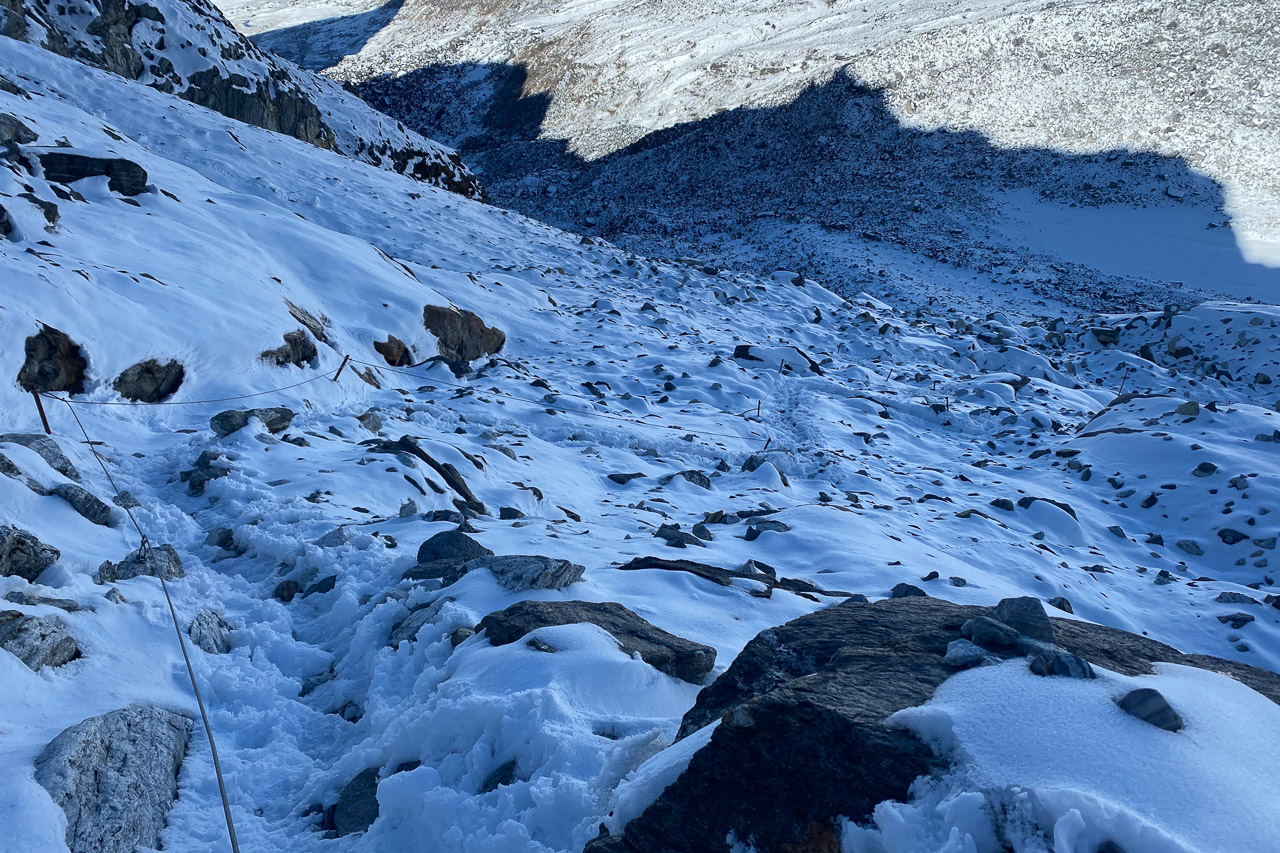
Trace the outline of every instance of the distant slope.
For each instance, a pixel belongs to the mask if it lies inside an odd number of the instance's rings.
[[[421,0],[372,8],[236,1],[233,17],[262,44],[356,85],[378,107],[465,150],[501,204],[650,253],[696,255],[767,271],[771,263],[800,268],[850,292],[869,287],[881,294],[929,291],[924,279],[960,278],[942,297],[1017,289],[1086,306],[1131,306],[1194,301],[1205,291],[1272,300],[1280,293],[1280,217],[1280,90],[1268,70],[1280,48],[1280,7],[1263,0],[1070,3],[833,2],[581,2],[449,3]],[[917,282],[878,281],[874,257],[887,243],[922,264]],[[1098,234],[1125,235],[1096,255],[1089,248]],[[1085,221],[1057,205],[1100,211]],[[1065,246],[1051,232],[1075,233]]]

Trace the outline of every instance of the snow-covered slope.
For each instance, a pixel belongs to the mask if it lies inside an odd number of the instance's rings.
[[[49,3],[44,0],[8,0],[0,5],[0,34],[35,44],[215,110],[237,120],[283,133],[472,197],[483,197],[483,189],[455,152],[370,109],[333,82],[303,70],[258,47],[236,31],[213,5],[201,0],[158,0],[156,4],[116,0],[82,0],[70,3]]]
[[[61,553],[32,578],[0,576],[6,609],[61,622],[81,656],[38,672],[0,651],[0,808],[6,849],[62,851],[65,819],[32,769],[47,744],[68,726],[132,703],[195,713],[159,586],[146,576],[96,584],[103,561],[121,562],[139,543],[121,507],[91,503],[74,484],[110,503],[115,492],[94,459],[99,451],[149,539],[175,548],[186,574],[170,583],[183,627],[211,611],[230,627],[228,654],[191,650],[218,740],[243,850],[579,851],[610,813],[638,814],[712,731],[667,748],[699,693],[760,632],[858,593],[880,600],[902,583],[965,605],[1025,594],[1189,651],[1280,669],[1280,609],[1274,608],[1280,421],[1275,408],[1280,308],[1218,301],[1192,310],[1018,321],[998,311],[976,317],[939,303],[900,310],[862,294],[847,300],[789,271],[761,277],[637,256],[239,121],[16,39],[0,39],[0,222],[0,354],[11,379],[45,325],[62,332],[83,361],[82,387],[45,400],[55,439],[75,469],[17,435],[41,432],[32,398],[15,382],[0,383],[0,516]],[[715,668],[687,681],[630,654],[595,624],[550,625],[505,646],[468,633],[487,616],[524,600],[617,602],[664,631],[716,651]],[[990,785],[1089,792],[1089,779],[1011,763],[971,723],[996,682],[1018,686],[1012,669],[954,684],[924,716],[952,715],[955,741],[1002,772]],[[417,550],[433,535],[457,529],[462,507],[474,540],[500,556],[541,555],[581,566],[581,579],[528,586],[486,565],[443,579]],[[197,725],[162,838],[165,850],[226,849],[207,745]],[[1276,722],[1249,688],[1173,673],[1150,682],[1187,701],[1188,719],[1219,740],[1229,727],[1211,714],[1257,721],[1241,738],[1270,738]],[[465,366],[430,360],[441,344],[423,323],[426,306],[465,309],[506,334],[502,348]],[[1166,814],[1204,793],[1150,772],[1160,791],[1114,791],[1089,815]],[[131,366],[179,361],[182,384],[159,406],[130,406],[115,385]],[[1264,755],[1231,767],[1257,776],[1258,800],[1222,800],[1223,821],[1243,816],[1227,845],[1276,814]],[[368,791],[370,769],[378,817],[366,831],[327,838],[325,807]],[[1109,709],[1101,690],[1062,686],[1026,695],[1023,707],[1062,706],[1064,693]],[[972,808],[931,810],[942,837],[972,825]],[[288,407],[228,431],[224,409]],[[386,363],[390,335],[410,347],[412,367]],[[1045,850],[1056,822],[1021,826]],[[1204,769],[1203,743],[1193,740],[1184,755]],[[51,360],[69,370],[82,366],[67,348]],[[269,355],[283,340],[296,365]],[[69,163],[95,177],[59,178]]]
[[[1280,97],[1269,69],[1278,50],[1276,4],[1259,0],[1144,2],[953,2],[942,0],[741,3],[718,0],[468,3],[417,0],[383,6],[226,0],[224,8],[258,43],[357,86],[369,100],[411,126],[461,148],[501,205],[650,254],[690,255],[765,272],[777,265],[799,269],[850,295],[864,289],[883,297],[934,293],[945,280],[949,297],[977,307],[992,288],[1020,291],[1024,301],[1062,299],[1078,308],[1124,309],[1167,302],[1194,303],[1206,293],[1273,300],[1280,284],[1280,140],[1273,117]],[[905,278],[879,275],[889,250],[916,266]]]

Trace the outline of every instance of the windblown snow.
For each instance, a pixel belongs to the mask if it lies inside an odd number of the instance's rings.
[[[0,111],[30,133],[0,122],[0,340],[4,372],[17,375],[27,339],[47,327],[65,334],[86,362],[82,390],[42,400],[64,462],[29,436],[43,433],[33,398],[12,381],[0,382],[0,518],[61,553],[35,577],[0,576],[4,609],[60,621],[80,649],[75,660],[37,669],[0,651],[1,849],[64,851],[66,818],[36,779],[35,762],[56,734],[89,718],[133,704],[197,715],[160,586],[153,576],[94,582],[104,562],[120,563],[139,545],[126,505],[152,543],[175,548],[185,575],[169,582],[183,630],[210,611],[229,627],[227,654],[189,646],[222,759],[242,851],[574,851],[643,811],[713,736],[712,726],[672,745],[684,713],[757,633],[859,594],[887,599],[900,584],[964,605],[1023,595],[1057,603],[1052,613],[1136,632],[1187,652],[1280,669],[1280,622],[1274,566],[1280,503],[1280,307],[1222,299],[1183,309],[1052,317],[990,303],[990,312],[834,291],[789,269],[761,275],[638,255],[231,118],[16,39],[0,38]],[[959,674],[901,719],[959,759],[947,779],[844,830],[844,851],[992,851],[994,802],[1024,831],[1001,839],[1016,850],[1092,853],[1108,838],[1130,851],[1260,851],[1276,840],[1276,706],[1226,675],[1166,666],[1154,676],[1043,680],[1012,661]],[[618,602],[661,630],[716,651],[714,668],[697,684],[670,674],[592,623],[551,624],[503,646],[471,631],[488,615],[525,601]],[[196,725],[161,839],[164,850],[228,850],[207,740]],[[521,586],[483,564],[454,579],[419,570],[419,546],[459,525],[465,508],[471,538],[499,556],[536,555],[577,565],[579,581]],[[471,312],[506,341],[462,365],[424,324],[425,306]],[[1189,728],[1175,737],[1116,711],[1111,694],[1150,683],[1183,709]],[[148,359],[182,364],[181,386],[159,404],[130,404],[115,380]],[[328,831],[341,792],[373,769],[377,816],[364,832]],[[108,173],[56,181],[50,153],[141,166],[144,186],[125,195]],[[789,54],[838,17],[811,3]],[[913,260],[885,253],[887,276],[922,274]],[[268,408],[239,429],[227,430],[222,411]],[[1060,717],[1062,737],[1043,753],[1041,731]],[[1166,761],[1184,769],[1183,784],[1161,784]],[[1124,752],[1121,769],[1098,777],[1097,762]],[[929,15],[981,17],[989,3]],[[651,556],[695,561],[699,569],[641,561]]]

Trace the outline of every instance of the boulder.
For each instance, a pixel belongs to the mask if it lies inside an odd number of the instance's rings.
[[[369,768],[356,775],[343,787],[331,815],[331,829],[335,830],[339,836],[343,836],[366,831],[379,815],[379,804],[377,799],[378,773],[377,768]]]
[[[455,583],[468,573],[478,569],[489,569],[504,589],[519,592],[535,589],[551,589],[558,590],[581,580],[586,568],[566,560],[541,556],[519,555],[487,556],[471,560],[444,574],[441,579],[445,587]]]
[[[232,629],[218,614],[212,611],[206,611],[196,616],[189,627],[188,634],[195,645],[209,654],[227,654],[231,648],[230,633]]]
[[[214,433],[220,437],[225,437],[247,426],[250,420],[256,418],[273,434],[281,433],[290,426],[295,415],[293,411],[284,407],[271,407],[242,410],[228,410],[215,415],[210,421],[210,426]]]
[[[479,316],[469,311],[456,308],[427,305],[424,309],[424,326],[438,339],[439,353],[447,361],[471,361],[477,358],[499,352],[505,343],[505,333],[498,329],[486,326]]]
[[[261,352],[260,357],[279,366],[286,366],[291,365],[301,367],[309,364],[318,357],[318,350],[303,328],[283,334],[285,343],[279,347]]]
[[[231,471],[231,465],[224,460],[221,454],[210,451],[202,451],[195,462],[194,468],[180,472],[180,480],[188,484],[188,493],[194,497],[203,494],[205,487],[208,482],[228,475]]]
[[[394,335],[388,335],[388,340],[384,342],[374,341],[373,348],[382,356],[389,366],[398,367],[411,366],[413,362],[412,352],[406,344]]]
[[[80,515],[94,524],[101,526],[109,526],[111,511],[107,504],[80,486],[74,483],[59,483],[50,490],[51,494],[60,497],[72,506]]]
[[[1159,691],[1152,688],[1140,688],[1131,691],[1116,700],[1117,705],[1127,713],[1156,727],[1172,732],[1180,731],[1184,726],[1182,718],[1170,705],[1165,697]]]
[[[928,702],[936,688],[956,671],[946,660],[950,648],[953,662],[966,648],[953,649],[962,624],[988,614],[988,610],[920,596],[865,603],[848,602],[804,616],[756,636],[715,683],[703,689],[679,728],[680,740],[719,720],[706,745],[697,750],[683,772],[618,835],[603,835],[586,845],[594,853],[668,853],[723,849],[730,833],[761,851],[840,851],[839,819],[864,822],[876,805],[886,800],[908,801],[910,785],[921,776],[943,769],[945,763],[907,731],[887,727],[884,720],[899,710]],[[1085,622],[1052,620],[1057,640],[1067,652],[1126,675],[1150,674],[1154,662],[1171,662],[1223,671],[1280,703],[1280,675],[1226,660],[1184,654],[1149,639]]]
[[[82,478],[79,472],[63,452],[57,442],[49,436],[38,434],[7,433],[0,436],[0,442],[5,442],[22,445],[35,452],[54,470],[70,479],[78,481]]]
[[[477,626],[477,631],[483,631],[494,646],[511,644],[537,628],[576,623],[589,623],[599,626],[615,638],[623,652],[629,655],[639,654],[642,660],[669,676],[700,685],[715,665],[716,652],[713,648],[676,636],[657,627],[620,604],[577,601],[523,601],[499,612],[487,615]]]
[[[0,525],[0,576],[15,576],[34,582],[43,571],[59,559],[60,553],[56,548],[46,545],[28,531],[9,525]]]
[[[458,567],[469,560],[491,556],[495,553],[466,534],[456,530],[437,533],[422,543],[417,552],[417,559],[420,565],[438,561],[449,561]]]
[[[46,667],[56,667],[80,657],[81,652],[74,638],[70,635],[62,621],[54,617],[33,617],[18,611],[6,610],[0,612],[0,647],[13,654],[34,672]]]
[[[192,728],[191,719],[156,707],[132,706],[86,720],[63,731],[49,743],[35,762],[35,778],[67,816],[66,843],[72,853],[134,853],[138,847],[159,848],[167,813],[177,796],[177,776],[186,751]]]
[[[39,153],[39,159],[47,181],[66,184],[85,178],[103,176],[108,177],[108,190],[127,196],[139,195],[146,190],[148,177],[146,171],[138,164],[123,158],[108,158],[89,156],[65,150],[55,150]]]
[[[26,339],[24,346],[25,360],[18,373],[17,380],[22,389],[29,392],[65,392],[71,394],[83,394],[87,362],[80,349],[65,333],[43,324],[41,330]]]
[[[1053,626],[1040,600],[1032,597],[1003,598],[989,613],[990,617],[1014,629],[1021,635],[1050,644],[1056,641]]]
[[[174,394],[182,384],[185,376],[185,368],[180,362],[173,360],[163,363],[155,359],[149,359],[126,368],[113,382],[113,388],[122,396],[135,402],[155,403],[166,399]]]
[[[163,577],[168,581],[183,577],[185,574],[180,557],[173,546],[166,544],[151,547],[151,560],[147,559],[140,548],[133,551],[123,560],[118,563],[107,561],[101,564],[94,580],[101,585],[142,576]]]

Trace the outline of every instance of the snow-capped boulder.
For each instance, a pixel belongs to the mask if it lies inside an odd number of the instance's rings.
[[[126,196],[138,195],[146,190],[148,177],[145,169],[129,159],[101,157],[75,151],[61,149],[42,153],[38,157],[46,180],[56,183],[67,184],[87,178],[108,177],[108,189]]]
[[[683,720],[678,737],[681,741],[718,721],[706,744],[694,753],[685,770],[637,817],[587,846],[596,853],[681,851],[720,848],[727,836],[750,840],[757,850],[839,851],[839,818],[862,822],[881,802],[906,799],[915,779],[943,769],[948,763],[906,729],[884,725],[892,713],[924,704],[955,671],[945,657],[964,624],[994,611],[930,598],[909,597],[868,604],[851,602],[802,617],[758,635],[711,686],[703,690]],[[1078,621],[1052,620],[1057,639],[1066,651],[1120,674],[1147,674],[1158,661],[1224,672],[1280,704],[1280,675],[1234,662],[1181,653],[1163,644],[1115,629]],[[1158,725],[1168,716],[1152,712],[1152,703],[1129,702]]]
[[[133,853],[138,846],[159,847],[167,812],[177,796],[177,774],[185,755],[192,727],[191,719],[156,707],[131,706],[86,720],[62,732],[50,742],[36,761],[35,778],[67,816],[66,843],[72,853]]]
[[[0,525],[0,576],[16,576],[34,582],[41,573],[59,559],[60,553],[57,549],[45,544],[29,532],[11,525]]]
[[[0,443],[12,443],[27,447],[38,455],[54,470],[66,477],[77,481],[81,479],[79,472],[63,452],[61,448],[53,438],[41,434],[7,433],[0,436]]]
[[[670,676],[699,685],[715,665],[716,649],[677,636],[659,628],[620,604],[608,602],[560,601],[525,601],[484,617],[475,630],[484,632],[492,645],[499,646],[515,642],[533,630],[550,626],[580,623],[591,623],[605,630],[615,638],[623,652],[630,655],[638,654],[647,663]]]
[[[584,567],[566,560],[534,555],[504,555],[480,557],[470,560],[455,568],[444,573],[441,579],[444,586],[451,585],[473,570],[488,569],[505,589],[517,592],[535,589],[562,589],[581,580],[585,571]]]

